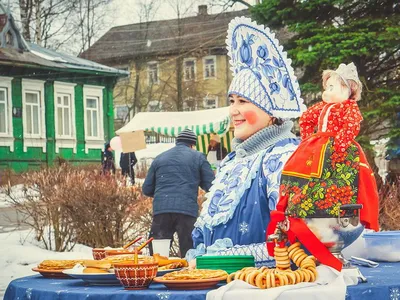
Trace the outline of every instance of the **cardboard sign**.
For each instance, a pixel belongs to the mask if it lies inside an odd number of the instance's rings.
[[[145,138],[144,133],[144,131],[134,131],[136,132],[125,133],[121,133],[120,135],[122,147],[122,152],[125,153],[134,152],[146,148]]]

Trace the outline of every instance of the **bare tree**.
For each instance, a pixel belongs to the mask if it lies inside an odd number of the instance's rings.
[[[148,40],[149,24],[154,18],[160,5],[160,0],[139,0],[133,13],[139,15],[139,30],[143,33],[141,39],[143,43],[141,43],[137,52],[138,53],[132,61],[128,63],[128,68],[131,72],[131,78],[119,80],[115,89],[117,92],[113,94],[117,98],[123,98],[125,103],[128,108],[128,114],[123,121],[125,123],[130,115],[134,116],[139,111],[143,111],[153,99],[157,89],[160,95],[165,88],[165,84],[155,85],[152,83],[144,87],[141,83],[146,76],[147,59],[144,53],[149,44]]]
[[[85,50],[91,47],[98,34],[102,29],[105,25],[106,16],[109,13],[106,7],[112,0],[79,0],[77,4],[75,21],[74,25],[75,29],[79,34],[80,38],[79,43],[79,53],[81,53]]]
[[[75,54],[79,53],[88,48],[92,45],[94,40],[107,24],[106,20],[111,18],[109,17],[108,4],[113,0],[13,0],[11,4],[19,10],[19,14],[23,36],[27,41],[35,43],[45,47],[50,47],[54,49],[58,49],[68,44],[67,50]]]
[[[252,7],[253,6],[249,1],[243,0],[209,0],[209,5],[212,7],[216,7],[223,8],[220,10],[225,11],[231,8],[236,4],[240,4],[248,8]],[[255,3],[258,4],[260,3],[260,0],[255,0]]]
[[[187,48],[184,41],[183,37],[185,33],[185,20],[184,18],[192,8],[195,2],[196,1],[170,0],[168,2],[171,7],[174,11],[176,16],[176,27],[169,29],[174,32],[176,48],[178,50],[177,55],[175,59],[175,68],[174,72],[176,77],[176,96],[171,99],[175,99],[175,106],[177,111],[183,111],[185,98],[189,98],[190,96],[185,97],[183,89],[183,64],[184,60],[185,52]]]

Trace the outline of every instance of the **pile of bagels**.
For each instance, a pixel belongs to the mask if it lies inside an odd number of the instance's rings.
[[[248,267],[242,269],[229,275],[227,279],[228,283],[234,280],[242,280],[261,289],[265,289],[287,285],[292,285],[303,282],[314,282],[317,276],[316,265],[316,260],[314,256],[309,256],[300,248],[301,244],[297,242],[288,247],[286,246],[282,247],[276,246],[274,249],[274,255],[276,262],[276,268],[268,268],[264,266],[260,268]],[[297,267],[296,271],[291,270],[291,260]]]

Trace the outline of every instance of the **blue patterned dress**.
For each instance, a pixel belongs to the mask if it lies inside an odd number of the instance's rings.
[[[281,172],[285,163],[297,147],[299,141],[290,131],[293,125],[292,121],[286,121],[282,126],[274,125],[263,129],[256,133],[245,141],[234,140],[235,151],[231,153],[222,161],[215,179],[203,207],[192,234],[195,249],[189,250],[186,258],[190,260],[199,255],[208,254],[221,255],[244,254],[255,256],[257,265],[264,264],[274,259],[269,257],[265,247],[265,231],[270,219],[270,211],[275,209],[277,203]]]

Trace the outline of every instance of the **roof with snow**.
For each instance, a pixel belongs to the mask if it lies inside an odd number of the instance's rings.
[[[88,72],[92,74],[115,76],[128,76],[129,72],[113,68],[81,58],[57,51],[45,48],[33,43],[26,42],[20,33],[15,23],[13,16],[6,9],[0,2],[0,65],[17,67],[16,66],[37,68],[54,69],[71,72]]]
[[[175,19],[132,24],[114,27],[112,28],[87,50],[83,52],[80,56],[84,58],[103,63],[113,64],[126,62],[127,59],[131,59],[140,56],[147,56],[166,55],[192,51],[194,55],[198,52],[204,51],[214,50],[226,52],[226,45],[225,41],[229,22],[236,17],[250,15],[248,10],[235,11],[216,14],[208,14],[205,6],[199,6],[199,12],[198,16]]]

